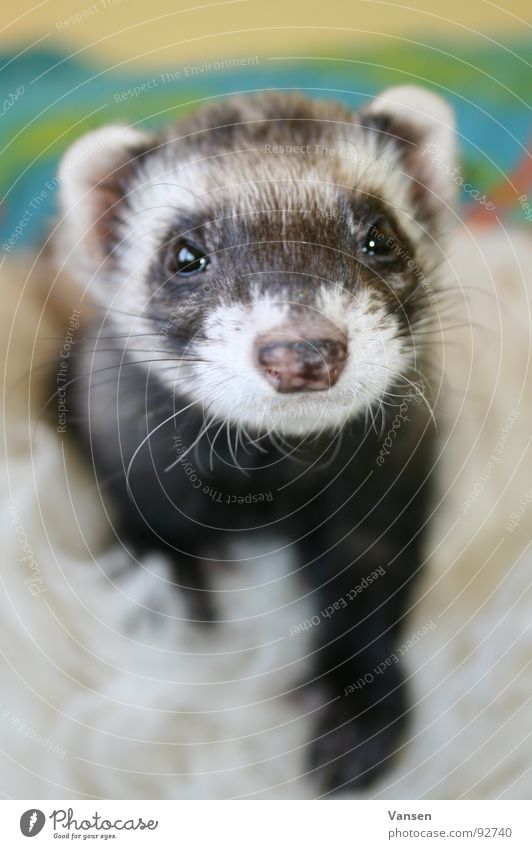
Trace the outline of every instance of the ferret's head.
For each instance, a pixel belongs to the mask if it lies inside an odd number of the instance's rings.
[[[254,429],[306,433],[336,426],[378,404],[412,377],[419,365],[416,332],[437,310],[436,268],[442,263],[442,235],[448,223],[455,133],[450,109],[438,96],[416,87],[392,88],[355,114],[340,105],[275,94],[218,101],[188,116],[158,137],[136,128],[113,126],[94,131],[76,142],[64,158],[60,172],[63,207],[61,258],[96,298],[106,314],[106,323],[136,356],[173,392],[205,407],[205,416]]]

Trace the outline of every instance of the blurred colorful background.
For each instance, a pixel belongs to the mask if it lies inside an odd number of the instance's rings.
[[[503,6],[484,0],[419,2],[417,6],[377,0],[328,0],[320,6],[298,0],[292,2],[251,0],[205,3],[182,0],[45,0],[37,4],[8,2],[0,37],[0,246],[6,252],[37,244],[44,236],[56,203],[58,182],[54,178],[59,157],[71,141],[86,130],[113,121],[155,126],[168,122],[206,98],[267,89],[297,90],[314,97],[335,98],[355,107],[387,85],[412,82],[429,86],[449,99],[456,111],[462,150],[461,176],[475,191],[461,191],[465,217],[481,223],[494,216],[509,217],[527,227],[532,227],[524,196],[532,198],[532,8],[529,0],[508,0]],[[490,204],[477,200],[485,193]]]

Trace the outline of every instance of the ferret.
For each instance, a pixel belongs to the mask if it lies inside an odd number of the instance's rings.
[[[451,109],[437,95],[415,86],[391,88],[355,112],[342,105],[278,93],[219,99],[182,118],[160,135],[129,126],[110,126],[90,132],[68,150],[60,167],[62,214],[55,241],[57,264],[82,286],[84,298],[96,307],[92,328],[70,361],[69,426],[93,467],[99,489],[121,543],[136,555],[163,550],[175,565],[177,591],[185,592],[198,627],[217,628],[217,598],[209,589],[210,569],[233,569],[232,542],[246,539],[268,552],[274,538],[297,553],[298,569],[315,612],[307,624],[312,640],[311,671],[303,685],[320,693],[307,761],[324,792],[370,785],[401,744],[411,710],[396,648],[424,562],[424,541],[432,506],[434,439],[428,338],[439,322],[440,275],[453,203],[454,124]]]

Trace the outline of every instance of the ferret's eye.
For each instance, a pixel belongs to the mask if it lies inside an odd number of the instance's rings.
[[[206,270],[209,264],[209,260],[204,255],[201,250],[189,242],[181,240],[174,245],[173,249],[172,264],[174,272],[181,276],[188,276],[202,272]]]
[[[391,225],[385,221],[380,221],[372,226],[366,236],[362,249],[368,256],[386,259],[393,259],[398,258],[401,248],[396,235]]]

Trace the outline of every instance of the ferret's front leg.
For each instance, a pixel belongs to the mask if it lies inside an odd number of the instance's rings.
[[[411,556],[394,558],[388,545],[370,541],[360,534],[355,545],[342,548],[342,560],[338,561],[334,551],[317,563],[315,575],[321,584],[316,590],[319,624],[313,628],[314,645],[318,676],[325,686],[328,701],[319,711],[311,746],[310,766],[318,771],[323,792],[362,787],[370,784],[387,765],[400,746],[407,721],[408,705],[398,649],[398,630],[407,611],[408,589],[416,569]],[[340,566],[339,562],[350,563],[354,565]]]

